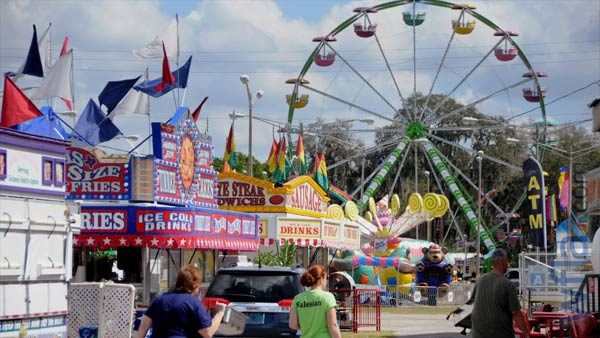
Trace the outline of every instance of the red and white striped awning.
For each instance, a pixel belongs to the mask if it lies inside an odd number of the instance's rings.
[[[75,235],[73,239],[73,246],[79,246],[100,249],[106,249],[118,247],[146,247],[166,249],[180,248],[199,249],[235,250],[240,251],[258,251],[258,240],[216,238],[192,236],[159,236],[137,235],[95,235]]]

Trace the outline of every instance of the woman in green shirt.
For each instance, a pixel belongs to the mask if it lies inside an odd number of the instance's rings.
[[[327,275],[325,269],[321,266],[315,265],[303,274],[301,278],[301,284],[311,289],[297,295],[294,299],[290,313],[289,324],[290,328],[302,331],[301,338],[341,338],[341,333],[336,318],[336,300],[332,293],[325,291],[327,286]]]

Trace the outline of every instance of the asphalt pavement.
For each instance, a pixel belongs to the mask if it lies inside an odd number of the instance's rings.
[[[460,334],[463,328],[458,328],[454,326],[454,322],[451,317],[450,320],[446,320],[446,315],[442,314],[400,314],[382,313],[382,330],[389,331],[393,331],[397,337],[428,338],[459,338],[470,337]]]

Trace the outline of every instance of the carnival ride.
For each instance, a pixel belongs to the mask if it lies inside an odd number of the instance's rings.
[[[474,6],[435,0],[417,1],[392,1],[369,7],[356,8],[351,16],[328,33],[312,40],[318,43],[296,78],[285,81],[293,86],[290,94],[285,96],[289,106],[287,120],[290,125],[299,119],[295,110],[309,106],[309,92],[318,95],[322,109],[364,113],[378,119],[379,128],[375,130],[356,130],[355,132],[378,132],[388,136],[388,140],[328,166],[328,170],[374,153],[388,152],[387,156],[372,174],[363,179],[352,195],[362,191],[357,204],[361,214],[367,209],[366,217],[377,225],[375,237],[397,237],[404,229],[399,226],[402,222],[419,225],[414,214],[394,216],[404,221],[390,221],[390,227],[385,230],[372,199],[388,192],[379,190],[395,166],[397,171],[391,186],[387,187],[390,194],[395,190],[410,151],[414,149],[414,180],[416,193],[419,174],[417,158],[422,151],[422,159],[429,167],[440,195],[428,194],[425,198],[438,199],[437,203],[450,207],[453,224],[455,213],[445,195],[452,196],[454,203],[490,254],[497,245],[496,230],[501,229],[509,222],[510,217],[502,217],[499,223],[489,228],[476,212],[487,194],[451,159],[454,152],[465,152],[470,155],[478,155],[478,160],[506,168],[516,174],[522,174],[521,164],[515,155],[512,160],[478,152],[475,135],[496,128],[505,128],[516,118],[534,111],[538,122],[535,131],[536,140],[545,140],[547,126],[544,100],[547,90],[541,87],[540,80],[547,75],[533,67],[515,40],[519,36],[516,32],[502,28],[477,11]],[[493,123],[482,127],[466,127],[460,124],[465,112],[479,105],[493,105],[493,99],[506,98],[508,110],[499,120],[490,115],[485,121]],[[511,95],[526,83],[533,83],[520,93],[527,102],[535,103],[534,107],[524,113],[512,112]],[[495,43],[486,53],[478,53],[474,47],[464,47],[470,36]],[[487,201],[499,215],[513,215],[523,200],[522,196],[514,205],[500,207],[489,197]],[[449,30],[440,32],[440,25],[426,25],[437,17],[446,18],[456,16],[448,24]],[[417,81],[428,76],[432,80],[425,96],[417,91]],[[460,131],[471,133],[465,140],[451,140],[443,134]],[[457,102],[471,101],[451,110],[444,110],[444,103],[452,98]],[[442,40],[439,35],[449,35],[447,43],[436,49],[428,46]],[[302,109],[302,119],[320,116],[323,112],[312,112]],[[406,26],[396,24],[397,9],[407,8],[401,15]],[[412,79],[412,103],[408,101],[406,85]],[[429,58],[430,50],[443,50],[443,55]],[[434,89],[445,94],[434,103]],[[443,153],[440,149],[441,145],[451,148],[453,153]],[[505,80],[523,76],[515,82],[506,86]],[[462,76],[453,69],[469,68]],[[539,157],[542,152],[531,146],[532,153]],[[473,65],[467,65],[470,58],[480,59]],[[422,33],[424,48],[417,45],[421,38],[418,32]],[[469,193],[469,187],[477,192],[475,197]],[[467,237],[456,227],[464,242]],[[502,66],[502,75],[493,69]],[[477,99],[465,100],[465,96],[475,96]],[[398,203],[397,196],[392,198],[392,204]],[[397,58],[404,53],[411,57]],[[497,141],[508,145],[507,139]],[[332,72],[323,67],[337,68]],[[420,95],[424,102],[417,104]],[[464,55],[465,52],[482,55]],[[476,93],[471,84],[478,86]],[[413,66],[404,69],[405,63]],[[412,216],[412,222],[405,221]]]

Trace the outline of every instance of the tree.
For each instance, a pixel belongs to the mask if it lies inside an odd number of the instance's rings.
[[[266,163],[261,162],[254,157],[253,158],[253,176],[259,179],[268,180],[271,178],[271,174],[268,171],[268,167]],[[237,164],[235,168],[234,168],[236,172],[246,174],[248,165],[248,157],[245,153],[236,152],[237,158]],[[222,157],[213,157],[212,166],[217,172],[221,172],[223,168],[223,161]]]

